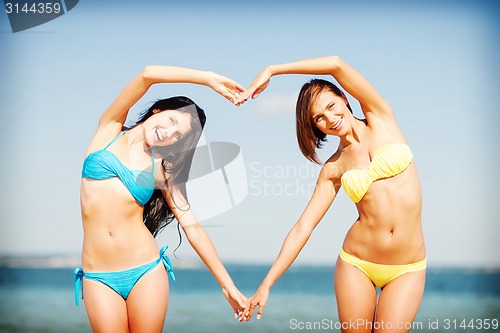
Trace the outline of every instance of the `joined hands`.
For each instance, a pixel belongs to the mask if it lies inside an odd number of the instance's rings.
[[[234,105],[239,106],[246,102],[250,98],[254,99],[268,87],[272,74],[270,68],[266,67],[250,85],[247,89],[244,88],[234,81],[226,77],[214,73],[213,77],[210,84],[210,87],[234,104]]]

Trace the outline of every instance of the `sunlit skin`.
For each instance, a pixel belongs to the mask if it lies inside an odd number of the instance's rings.
[[[170,110],[163,112],[156,110],[154,114],[141,125],[144,135],[146,147],[163,146],[167,146],[175,143],[182,139],[187,134],[191,131],[191,124],[192,118],[189,114],[175,110]]]
[[[82,254],[82,266],[85,271],[119,271],[139,266],[145,263],[153,261],[158,257],[158,246],[152,235],[143,223],[143,209],[130,194],[119,178],[115,177],[107,180],[96,180],[82,179],[81,192],[81,208],[84,231],[84,244]],[[158,264],[148,275],[144,282],[140,280],[129,296],[130,302],[144,302],[144,298],[156,296],[159,300],[154,302],[155,312],[129,311],[128,318],[124,315],[127,311],[122,299],[109,288],[101,283],[84,278],[83,283],[85,293],[84,301],[93,329],[97,331],[105,326],[109,327],[110,323],[101,321],[105,318],[115,318],[115,330],[125,332],[128,328],[126,324],[130,319],[138,331],[144,321],[141,317],[152,314],[157,314],[157,318],[153,318],[157,325],[149,327],[159,332],[167,310],[169,281],[163,266]],[[151,146],[164,146],[171,145],[191,131],[190,124],[191,116],[186,114],[181,115],[176,111],[164,111],[154,115],[140,125],[128,131],[107,149],[113,153],[130,169],[151,170]],[[155,182],[159,184],[166,181],[162,172],[161,158],[155,158]],[[155,140],[155,131],[161,131],[163,140]],[[142,287],[147,281],[153,281],[154,288]]]
[[[137,264],[144,261],[144,252],[148,251],[148,260],[157,257],[157,247],[156,242],[143,223],[142,208],[130,194],[119,178],[113,178],[103,181],[82,179],[81,193],[82,215],[86,236],[90,235],[84,242],[83,269],[90,271],[102,271],[113,262],[124,267],[115,267],[115,270],[121,270],[131,266],[130,261],[135,257],[125,250],[123,260],[116,260],[117,253],[113,253],[108,261],[106,254],[110,251],[102,251],[113,239],[113,244],[125,248],[129,246],[135,247],[133,242],[127,246],[128,238],[137,235],[148,240],[149,248],[145,243],[140,251],[131,251],[137,255]],[[174,110],[159,111],[139,125],[126,132],[123,136],[106,149],[115,154],[129,169],[142,170],[151,170],[151,149],[155,146],[168,146],[184,138],[191,130],[192,115]],[[162,173],[161,158],[157,156],[155,160],[155,178],[157,183],[165,183],[165,177]],[[124,220],[132,228],[128,229],[123,227]],[[85,256],[87,251],[95,252],[95,255]]]
[[[81,211],[84,234],[82,254],[82,267],[85,272],[114,272],[130,269],[155,261],[159,255],[159,245],[143,221],[144,208],[134,198],[118,177],[100,180],[82,178],[80,195]],[[183,140],[194,131],[193,127],[199,125],[190,114],[176,110],[154,110],[154,114],[145,121],[129,130],[107,148],[127,169],[151,171],[153,157],[155,188],[161,189],[167,203],[182,228],[189,243],[213,275],[235,314],[244,308],[246,299],[236,287],[221,261],[209,236],[198,222],[190,208],[177,208],[186,201],[180,191],[166,185],[170,175],[162,167],[162,156],[156,153],[152,156],[154,147],[169,146]],[[126,301],[108,286],[94,280],[83,278],[84,302],[93,332],[162,332],[169,302],[169,281],[164,265],[160,264],[140,278],[133,287]],[[129,111],[149,89],[151,85],[161,83],[189,83],[207,86],[231,102],[243,91],[242,87],[232,80],[212,72],[169,66],[148,66],[131,81],[100,117],[97,129],[87,149],[86,155],[103,148],[121,133]]]
[[[322,132],[328,135],[345,136],[353,117],[350,111],[347,107],[347,100],[334,94],[333,92],[326,90],[319,95],[311,113],[311,117],[316,127]]]
[[[272,287],[293,262],[309,239],[313,231],[334,201],[341,187],[341,177],[347,171],[353,169],[368,170],[374,156],[382,146],[392,143],[406,143],[406,139],[397,125],[392,108],[377,92],[365,78],[338,57],[332,56],[269,66],[262,70],[250,86],[235,102],[241,104],[250,98],[255,98],[265,90],[272,76],[286,74],[332,75],[345,91],[359,102],[365,119],[359,119],[353,116],[347,106],[347,99],[325,88],[316,97],[309,112],[313,124],[324,134],[338,137],[340,141],[337,149],[322,167],[313,195],[299,219],[289,232],[273,265],[255,293],[249,300],[249,305],[239,320],[249,321],[257,307],[257,320],[262,316]],[[418,262],[426,257],[421,221],[422,195],[415,162],[413,160],[406,169],[395,176],[374,181],[364,196],[356,205],[359,215],[346,235],[342,247],[346,252],[360,259],[378,264],[399,265]],[[408,332],[407,328],[397,329],[397,323],[412,323],[421,303],[425,281],[425,269],[404,274],[396,278],[383,287],[379,297],[371,280],[358,268],[337,258],[335,269],[334,286],[340,323],[358,322],[370,323],[374,321],[394,324],[392,332]],[[372,330],[367,324],[352,328],[347,325],[341,332],[388,332],[387,326]]]
[[[422,237],[415,237],[411,240],[406,239],[406,234],[421,235],[420,224],[421,191],[418,176],[413,162],[408,168],[396,177],[380,180],[372,184],[367,193],[357,205],[360,216],[347,235],[344,245],[344,250],[372,260],[389,263],[412,262],[416,259],[425,257],[425,251],[418,251],[414,258],[406,256],[414,251],[400,251],[404,248],[418,247],[422,242]],[[365,121],[355,118],[346,106],[347,102],[345,98],[338,96],[326,89],[318,97],[311,111],[311,117],[318,128],[325,134],[340,137],[339,150],[323,165],[329,179],[340,188],[340,178],[345,171],[352,169],[369,169],[371,158],[382,145],[393,142],[406,142],[395,123],[386,125],[384,130],[371,127]],[[364,251],[360,244],[366,244]],[[408,198],[402,202],[401,198]],[[391,207],[390,211],[384,207]],[[397,242],[399,236],[403,238]],[[408,206],[402,205],[407,202]]]

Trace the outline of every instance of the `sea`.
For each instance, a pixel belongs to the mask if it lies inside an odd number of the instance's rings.
[[[282,277],[272,289],[264,314],[260,320],[253,319],[247,323],[241,323],[233,317],[232,311],[211,274],[205,267],[181,267],[175,269],[176,281],[170,283],[170,298],[164,332],[183,333],[259,332],[272,333],[297,332],[340,332],[333,286],[333,266],[297,266],[293,265]],[[84,305],[77,307],[74,303],[74,277],[72,268],[45,268],[9,267],[0,265],[0,333],[52,333],[61,332],[68,333],[91,332]],[[426,288],[420,309],[411,328],[411,332],[500,332],[500,270],[460,268],[429,268],[427,272]],[[252,295],[269,269],[269,265],[225,265],[239,289],[247,296]]]

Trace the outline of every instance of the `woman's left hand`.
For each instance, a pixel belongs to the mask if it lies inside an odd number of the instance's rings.
[[[212,72],[208,84],[213,90],[217,92],[232,103],[235,104],[239,96],[246,89],[234,81],[228,78],[218,74]]]

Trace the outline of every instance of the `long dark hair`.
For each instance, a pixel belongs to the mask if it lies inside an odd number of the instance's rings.
[[[167,187],[163,190],[174,191],[179,190],[187,200],[186,187],[192,160],[197,143],[200,137],[206,121],[206,116],[204,111],[194,102],[187,97],[180,96],[158,100],[150,107],[139,115],[137,122],[128,128],[132,128],[142,123],[159,111],[176,110],[180,112],[191,114],[191,126],[192,130],[180,140],[170,146],[162,147],[155,147],[155,154],[162,155],[162,166],[164,171],[169,175]],[[143,220],[146,226],[153,236],[155,237],[175,218],[162,192],[162,189],[155,188],[149,201],[144,205]],[[179,210],[184,208],[178,206]]]
[[[346,98],[344,94],[336,85],[329,81],[321,79],[312,79],[311,81],[304,84],[298,96],[296,107],[296,131],[299,147],[304,156],[309,160],[320,165],[320,162],[317,156],[316,149],[320,149],[325,141],[327,141],[326,134],[320,131],[315,125],[311,116],[311,111],[315,104],[320,93],[326,90],[330,91],[340,97]],[[347,108],[352,112],[351,106],[347,102]]]

